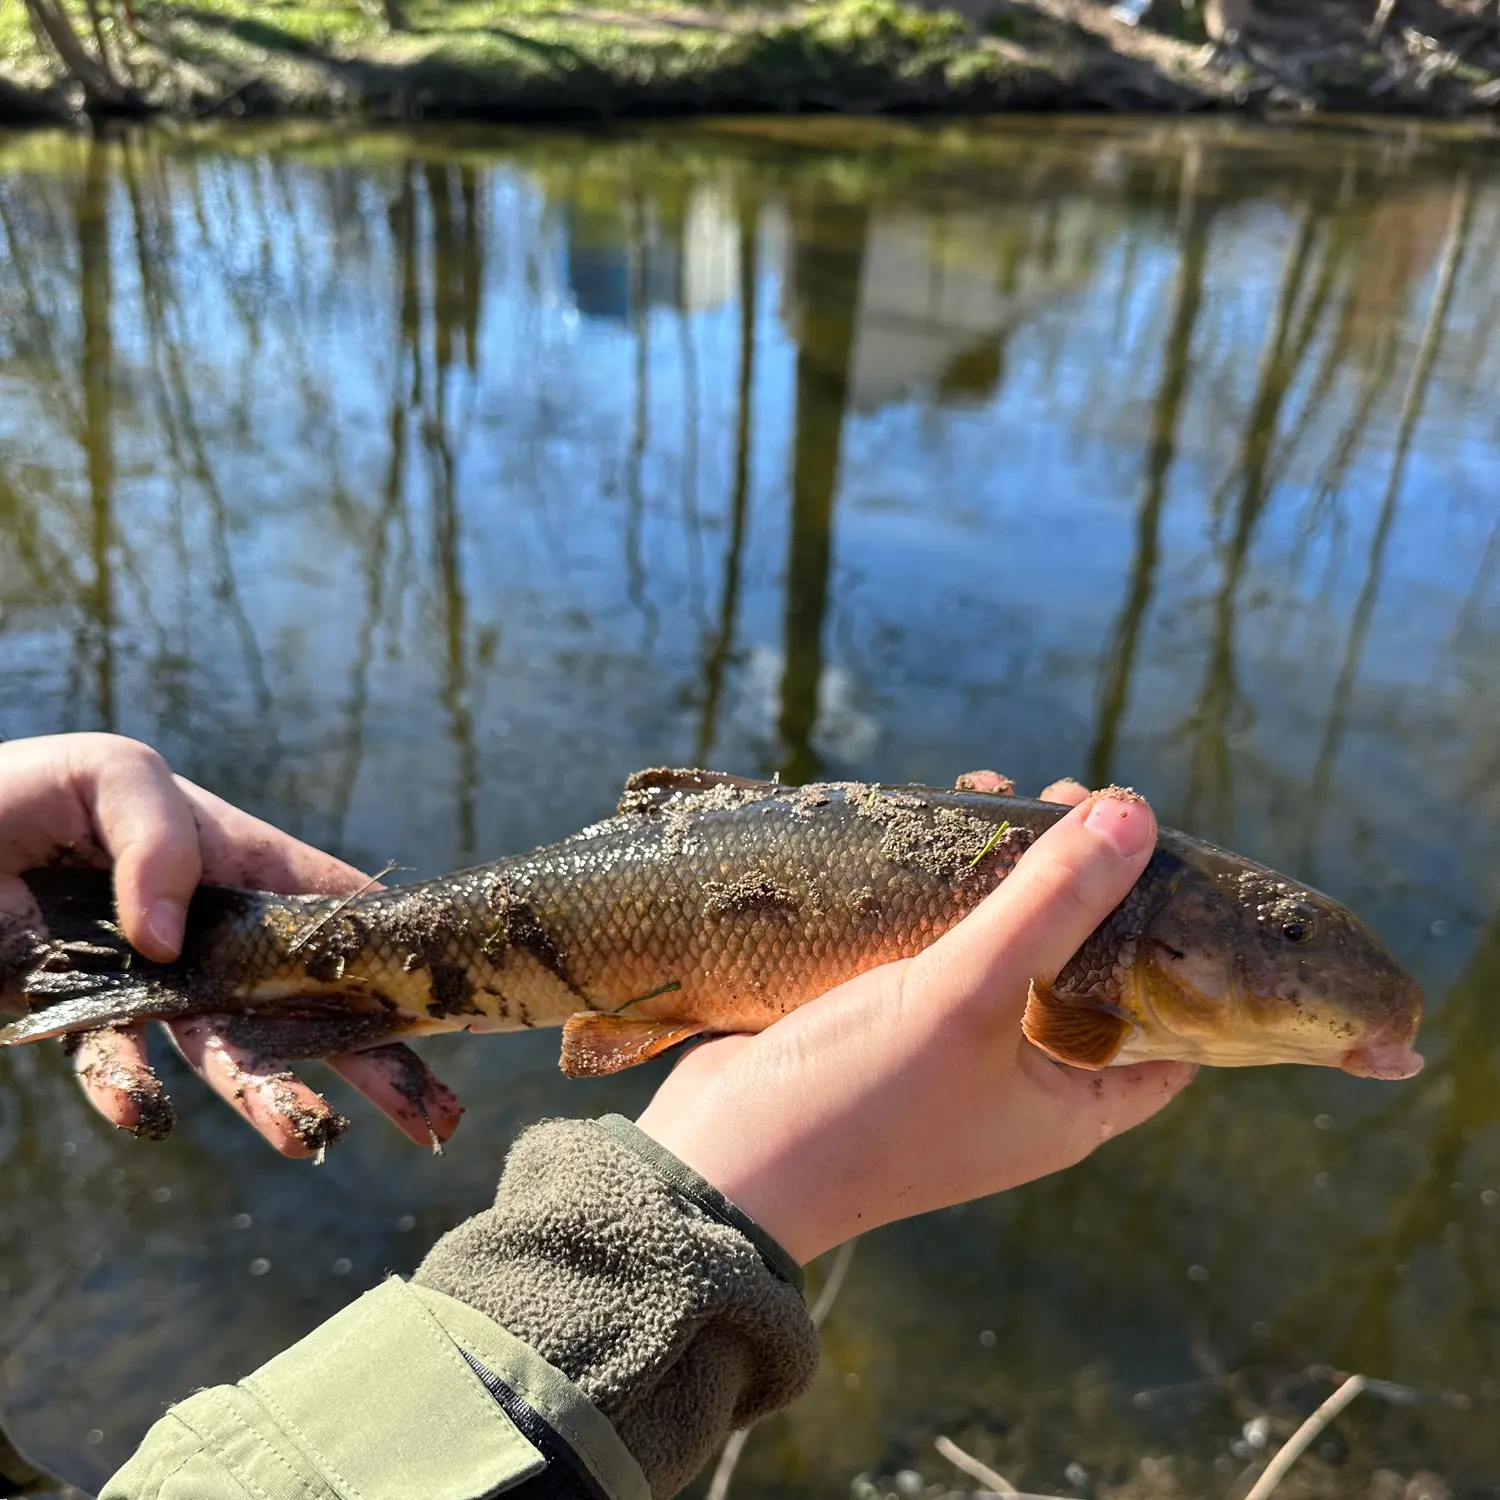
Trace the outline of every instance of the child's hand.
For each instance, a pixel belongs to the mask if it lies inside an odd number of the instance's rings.
[[[66,860],[113,870],[119,923],[131,944],[154,961],[170,961],[179,951],[188,901],[199,881],[284,893],[341,893],[367,884],[361,873],[173,775],[156,751],[123,737],[89,733],[0,743],[0,928],[12,917],[35,927],[40,919],[20,872]],[[186,1061],[276,1149],[289,1157],[307,1157],[340,1133],[343,1124],[329,1105],[280,1060],[252,1057],[217,1034],[213,1017],[176,1021],[167,1028]],[[137,1024],[88,1033],[74,1055],[75,1070],[90,1101],[112,1124],[148,1135],[161,1135],[171,1124],[172,1110],[147,1062],[145,1025]],[[327,1061],[419,1145],[448,1138],[461,1114],[457,1099],[408,1048],[392,1045]]]
[[[1078,1162],[1104,1141],[1153,1115],[1191,1080],[1195,1067],[1160,1062],[1087,1073],[1055,1063],[1022,1038],[1021,1020],[1032,976],[1053,976],[1127,892],[1152,854],[1157,826],[1148,805],[1132,796],[1087,793],[1074,783],[1058,783],[1043,797],[1081,804],[1026,851],[1016,869],[975,911],[917,957],[872,970],[793,1012],[759,1035],[710,1041],[685,1056],[641,1116],[639,1125],[743,1208],[801,1262],[876,1225],[1010,1188]]]

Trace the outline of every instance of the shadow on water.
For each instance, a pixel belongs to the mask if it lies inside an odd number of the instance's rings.
[[[1168,818],[1319,882],[1373,920],[1434,995],[1422,1078],[1398,1089],[1295,1068],[1206,1077],[1162,1119],[1062,1178],[869,1237],[829,1321],[817,1387],[748,1444],[734,1492],[814,1496],[908,1467],[948,1484],[931,1439],[945,1431],[1027,1487],[1122,1500],[1231,1494],[1255,1456],[1242,1431],[1258,1415],[1286,1431],[1326,1389],[1313,1367],[1359,1368],[1416,1392],[1408,1406],[1357,1405],[1301,1470],[1304,1496],[1354,1500],[1425,1467],[1460,1497],[1490,1493],[1500,1337],[1499,927],[1500,543],[1493,505],[1500,181],[1484,152],[1443,136],[1016,120],[1001,127],[743,120],[589,135],[463,132],[349,138],[302,126],[182,139],[0,138],[0,733],[111,726],[156,742],[187,775],[359,861],[433,871],[550,839],[607,810],[628,770],[690,759],[759,774],[945,778],[997,761],[1027,790],[1064,771],[1139,784]],[[542,1114],[639,1108],[657,1073],[565,1085],[548,1036],[432,1045],[468,1104],[464,1133],[436,1167],[367,1118],[319,1174],[272,1160],[174,1071],[184,1125],[158,1150],[105,1136],[47,1050],[0,1056],[0,1393],[29,1449],[96,1485],[167,1399],[260,1361],[486,1198],[504,1141]]]

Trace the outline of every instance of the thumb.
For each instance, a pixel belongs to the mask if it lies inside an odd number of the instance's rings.
[[[1146,801],[1127,789],[1111,787],[1090,796],[1044,833],[1022,856],[1013,872],[974,911],[912,961],[912,979],[920,979],[924,993],[950,994],[960,1005],[979,998],[991,1005],[998,999],[1007,1009],[994,1017],[1002,1026],[1017,1023],[1031,978],[1055,975],[1125,896],[1148,863],[1155,845],[1156,821]]]

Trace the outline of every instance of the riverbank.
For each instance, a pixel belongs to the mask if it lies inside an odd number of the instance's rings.
[[[529,120],[734,111],[1273,110],[1344,110],[1448,116],[1492,112],[1500,102],[1500,22],[1472,15],[1465,0],[1401,0],[1373,23],[1366,5],[1265,0],[1244,40],[1232,49],[1206,43],[1193,11],[1176,12],[1176,34],[1124,24],[1093,0],[960,0],[959,11],[887,0],[825,0],[781,7],[552,0],[423,0],[405,7],[403,30],[349,0],[173,0],[137,0],[134,30],[110,16],[101,27],[123,111],[185,116],[279,114],[406,120],[429,117]],[[22,6],[0,6],[0,121],[76,116],[89,102],[84,88],[39,42]],[[98,46],[80,7],[76,28],[90,50]]]

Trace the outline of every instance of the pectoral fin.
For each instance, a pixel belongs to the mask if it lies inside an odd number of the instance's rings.
[[[1080,1068],[1098,1070],[1108,1066],[1119,1052],[1133,1029],[1128,1019],[1114,1008],[1090,1002],[1059,998],[1046,980],[1033,979],[1022,1021],[1023,1032],[1029,1042],[1057,1061]]]
[[[609,1075],[646,1061],[708,1029],[700,1023],[644,1019],[582,1011],[564,1022],[560,1062],[562,1072],[571,1077],[593,1077]]]

